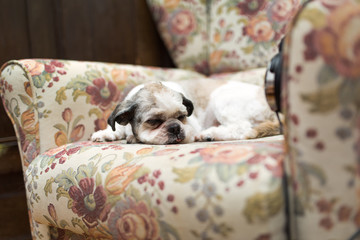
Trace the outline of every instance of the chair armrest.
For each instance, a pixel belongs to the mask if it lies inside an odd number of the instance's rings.
[[[94,131],[104,129],[107,124],[106,120],[119,101],[136,85],[148,81],[177,80],[185,77],[194,78],[203,77],[199,74],[183,70],[173,70],[149,67],[91,62],[33,59],[10,61],[3,66],[1,73],[1,93],[5,109],[12,121],[18,138],[24,168],[28,165],[38,154],[54,147],[77,141],[87,140]]]
[[[324,1],[311,1],[297,14],[285,43],[283,82],[283,104],[285,109],[286,123],[287,163],[291,175],[293,196],[292,207],[296,232],[294,236],[297,239],[349,239],[360,225],[359,196],[356,188],[359,182],[358,174],[360,155],[359,119],[360,99],[360,30],[359,26],[360,18],[360,4],[350,1],[345,2],[333,1],[334,6]]]

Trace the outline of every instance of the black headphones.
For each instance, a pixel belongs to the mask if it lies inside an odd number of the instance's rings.
[[[271,109],[275,112],[279,122],[280,126],[280,133],[284,132],[283,131],[282,121],[280,119],[279,113],[281,113],[281,82],[283,58],[282,52],[283,44],[284,39],[282,39],[278,47],[279,51],[271,60],[266,71],[265,78],[265,91],[266,99]]]
[[[279,52],[272,58],[268,66],[265,77],[265,92],[267,101],[272,110],[276,112],[281,112],[281,80],[282,70],[283,58],[282,53],[283,39],[282,39],[278,47],[279,48]]]

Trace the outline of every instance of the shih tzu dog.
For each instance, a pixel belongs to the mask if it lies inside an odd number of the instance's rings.
[[[263,88],[252,84],[237,82],[225,82],[221,80],[213,80],[205,79],[194,81],[164,82],[153,82],[140,85],[132,89],[126,97],[115,109],[109,118],[107,129],[96,132],[91,136],[91,141],[111,141],[125,139],[129,143],[161,144],[188,143],[196,141],[216,141],[250,139],[280,134],[279,124],[274,113],[267,104]]]

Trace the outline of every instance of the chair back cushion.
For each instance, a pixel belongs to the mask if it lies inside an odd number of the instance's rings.
[[[161,35],[176,65],[180,68],[191,69],[209,75],[215,73],[238,71],[266,66],[269,60],[277,51],[277,45],[286,32],[287,23],[291,20],[300,5],[300,0],[226,0],[222,1],[208,0],[194,0],[190,1],[170,0],[147,0]]]

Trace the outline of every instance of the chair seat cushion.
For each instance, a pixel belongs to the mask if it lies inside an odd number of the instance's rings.
[[[33,218],[40,223],[46,224],[88,236],[107,239],[192,239],[200,238],[211,239],[248,239],[284,239],[285,213],[283,188],[282,184],[283,140],[281,136],[256,140],[184,144],[186,145],[151,145],[137,144],[131,145],[120,142],[107,142],[103,143],[83,142],[72,143],[48,151],[40,155],[30,164],[26,173],[26,185],[29,202],[33,210]]]

